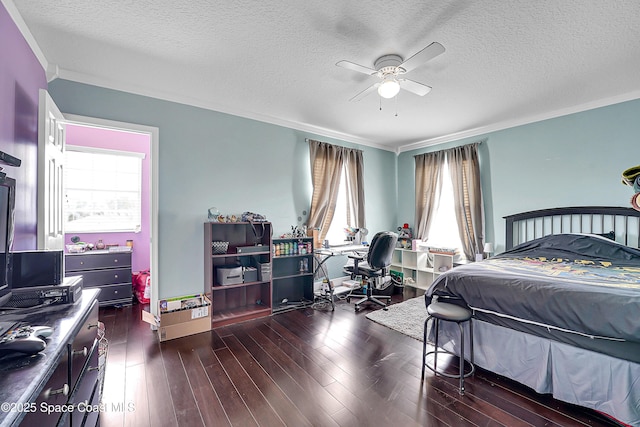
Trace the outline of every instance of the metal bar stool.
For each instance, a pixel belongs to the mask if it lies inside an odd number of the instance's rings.
[[[455,304],[438,302],[432,302],[427,307],[428,316],[424,324],[422,372],[421,380],[424,381],[425,371],[425,366],[436,374],[452,378],[459,378],[459,391],[460,395],[464,395],[464,378],[471,376],[475,371],[473,351],[473,333],[472,312],[468,309]],[[457,322],[460,332],[460,354],[456,355],[449,351],[443,349],[438,351],[439,325],[440,320],[445,321]],[[439,352],[447,353],[459,357],[459,374],[451,374],[437,371],[437,358]],[[468,373],[464,374],[464,344],[465,346],[463,323],[469,320],[471,354],[470,369]],[[434,319],[435,335],[435,351],[426,352],[427,341],[428,321],[433,318]],[[426,363],[426,356],[434,353],[433,367]]]

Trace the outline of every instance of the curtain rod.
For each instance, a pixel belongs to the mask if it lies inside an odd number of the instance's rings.
[[[426,152],[414,155],[413,157],[421,156],[422,155],[448,151],[457,148],[466,146],[479,145],[480,145],[487,140],[485,139],[479,141],[467,144],[464,144],[445,149],[438,150],[430,152]]]
[[[358,148],[352,148],[346,147],[342,145],[334,144],[326,142],[308,138],[305,138],[305,142],[314,141],[333,146],[338,147],[344,148],[350,150],[363,152],[363,150]]]

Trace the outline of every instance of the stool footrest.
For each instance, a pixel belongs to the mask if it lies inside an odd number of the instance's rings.
[[[461,378],[459,374],[453,374],[447,373],[437,370],[433,367],[427,363],[425,363],[425,367],[432,371],[437,375],[444,376],[450,378],[457,379]],[[425,358],[432,354],[447,354],[459,358],[456,354],[447,350],[442,349],[437,351],[436,350],[425,353]],[[464,363],[468,363],[470,367],[470,371],[462,376],[466,378],[472,375],[475,371],[475,365],[472,363],[463,359],[461,362]]]

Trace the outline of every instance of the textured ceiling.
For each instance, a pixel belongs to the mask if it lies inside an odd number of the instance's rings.
[[[83,0],[2,0],[18,12],[45,57],[49,72],[57,77],[185,103],[369,145],[399,151],[566,113],[640,97],[640,0],[560,0],[539,1],[523,0],[414,0],[232,1],[118,0],[96,2]],[[377,57],[394,52],[406,59],[435,40],[446,48],[446,52],[408,73],[406,77],[433,87],[424,98],[402,91],[396,100],[382,100],[374,93],[356,103],[348,100],[374,82],[375,78],[334,66],[345,59],[371,68]]]

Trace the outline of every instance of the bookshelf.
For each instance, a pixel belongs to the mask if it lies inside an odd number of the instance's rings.
[[[270,315],[272,311],[271,288],[271,261],[272,255],[271,244],[272,228],[271,223],[265,222],[256,223],[242,222],[223,223],[219,222],[205,222],[204,227],[204,261],[205,275],[204,292],[212,300],[211,321],[212,328]]]

